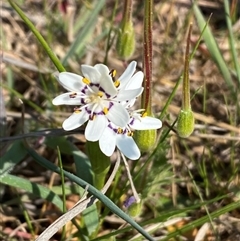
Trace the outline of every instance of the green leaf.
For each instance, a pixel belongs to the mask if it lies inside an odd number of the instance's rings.
[[[1,157],[0,162],[0,179],[5,175],[11,171],[14,166],[22,160],[23,160],[27,153],[25,146],[24,146],[22,141],[15,141],[7,150],[5,154]]]
[[[58,195],[52,191],[47,188],[43,186],[29,181],[20,177],[15,176],[10,174],[7,174],[1,178],[0,181],[1,183],[14,187],[19,188],[31,193],[36,196],[40,197],[54,204],[62,211],[63,207],[63,205],[62,201]]]

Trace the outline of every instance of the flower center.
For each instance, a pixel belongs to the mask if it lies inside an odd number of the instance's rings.
[[[85,101],[86,104],[91,103],[95,103],[93,104],[98,103],[100,103],[102,98],[103,94],[100,90],[98,93],[94,93],[96,92],[90,94],[85,100]]]

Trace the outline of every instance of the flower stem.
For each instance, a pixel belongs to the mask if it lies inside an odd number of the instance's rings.
[[[106,177],[108,173],[110,166],[110,158],[103,154],[99,147],[99,143],[97,142],[95,142],[87,141],[86,146],[87,146],[87,150],[90,162],[91,162],[92,170],[94,174],[94,185],[99,191],[104,186]]]
[[[27,17],[23,12],[15,3],[10,0],[7,1],[10,3],[10,4],[19,15],[26,24],[30,29],[39,41],[40,42],[42,46],[45,50],[52,61],[54,65],[55,65],[59,72],[64,72],[65,70],[65,69],[58,58],[56,56],[53,52],[50,47],[47,43],[43,37],[35,27],[33,24]]]
[[[124,9],[123,14],[124,12],[123,18],[123,22],[126,22],[124,23],[131,21],[132,15],[132,0],[125,0],[124,7]]]
[[[144,89],[142,101],[142,109],[143,107],[150,116],[152,114],[151,105],[151,91],[152,85],[151,87],[152,75],[152,21],[153,9],[152,11],[153,5],[152,0],[145,0],[144,3],[145,16],[144,19],[144,40],[143,53],[144,57],[143,62],[143,69],[145,77],[145,80],[143,84]]]
[[[190,40],[192,28],[192,24],[190,24],[189,30],[188,32],[187,43],[185,55],[184,73],[183,80],[182,105],[182,109],[183,111],[187,111],[191,109],[190,100],[190,91],[189,74],[189,52]]]
[[[126,60],[130,58],[134,52],[135,50],[135,33],[132,20],[132,0],[125,0],[124,4],[123,15],[120,28],[118,32],[118,35],[116,45],[116,49],[119,56],[120,57]]]
[[[122,158],[127,172],[128,179],[130,183],[131,189],[132,189],[133,195],[136,201],[136,203],[140,203],[141,200],[135,188],[131,175],[130,171],[129,166],[124,155],[121,153]]]

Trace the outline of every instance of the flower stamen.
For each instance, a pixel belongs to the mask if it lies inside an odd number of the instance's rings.
[[[103,109],[103,113],[106,115],[108,112],[109,111],[108,108],[104,107]]]
[[[117,71],[114,69],[112,69],[109,73],[109,74],[112,78],[113,80],[116,75]]]
[[[85,83],[87,85],[88,85],[92,82],[90,80],[84,77],[82,80],[84,84]]]
[[[104,92],[100,91],[96,94],[98,95],[96,96],[103,97],[103,93]]]
[[[78,114],[79,113],[82,111],[80,108],[76,107],[74,109],[74,113]]]
[[[133,131],[129,131],[127,132],[127,136],[128,136],[132,137],[133,135]]]
[[[121,128],[117,128],[117,134],[122,134],[123,133],[123,129]]]
[[[114,83],[114,85],[116,88],[119,87],[120,83],[119,79],[118,81],[117,79]]]
[[[111,76],[114,83],[114,85],[117,89],[118,86],[119,88],[120,82],[119,80],[115,80],[115,75],[116,77],[117,71],[114,69],[112,69],[109,73],[110,77]]]

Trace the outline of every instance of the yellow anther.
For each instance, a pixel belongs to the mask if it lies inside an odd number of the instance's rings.
[[[82,80],[83,82],[84,83],[88,85],[91,83],[90,80],[84,77]]]
[[[108,108],[104,107],[103,109],[103,113],[106,115],[108,112],[109,111]]]
[[[82,111],[81,110],[76,108],[75,110],[74,108],[74,113],[78,114]]]
[[[118,128],[117,131],[118,134],[122,134],[123,133],[123,129],[122,128]]]
[[[116,75],[117,71],[114,69],[112,69],[109,73],[109,74],[113,79]]]
[[[127,134],[127,135],[132,137],[133,136],[133,132],[132,131],[128,131]]]
[[[99,91],[97,95],[100,97],[104,96],[103,95],[103,92]]]
[[[141,117],[146,117],[147,116],[147,112],[145,112],[141,114]]]
[[[114,83],[115,87],[119,87],[120,83],[119,79],[118,81],[117,79]]]

